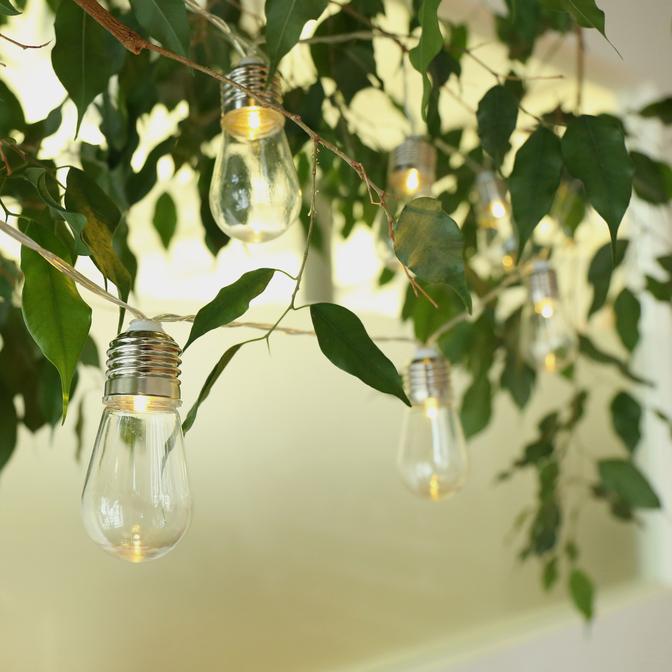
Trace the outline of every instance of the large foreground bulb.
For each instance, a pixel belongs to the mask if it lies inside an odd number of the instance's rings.
[[[163,556],[175,546],[187,530],[191,516],[191,501],[180,418],[177,411],[180,401],[179,379],[180,347],[155,322],[134,320],[126,333],[121,334],[111,343],[108,356],[104,403],[105,407],[85,480],[81,508],[85,529],[92,540],[107,552],[130,562],[137,563]]]
[[[517,238],[511,216],[511,209],[507,194],[503,184],[492,171],[484,170],[477,175],[476,182],[476,191],[477,243],[479,252],[495,266],[501,266],[505,271],[514,267],[517,248]]]
[[[422,349],[417,352],[408,369],[407,378],[408,392],[412,405],[406,412],[401,439],[398,460],[398,467],[403,480],[414,494],[435,501],[459,491],[465,483],[468,469],[468,460],[463,433],[459,418],[452,404],[449,365],[434,349]]]
[[[436,148],[421,136],[409,136],[391,152],[388,166],[387,187],[392,197],[392,210],[400,211],[408,202],[415,198],[423,196],[431,196],[431,192],[436,176]],[[389,267],[397,267],[397,261],[389,231],[387,216],[381,208],[377,217],[376,228],[376,233],[378,252],[383,262]]]
[[[280,79],[276,74],[267,87],[268,67],[256,59],[246,59],[229,73],[228,77],[255,93],[253,97],[228,84],[222,84],[222,139],[212,178],[209,197],[212,214],[218,225],[227,235],[249,243],[265,242],[278,237],[290,227],[299,214],[301,203],[301,192],[295,166],[284,130],[284,117],[278,112],[259,104],[264,101],[282,104]]]
[[[533,367],[551,372],[561,371],[573,361],[577,352],[577,338],[575,332],[564,316],[560,302],[556,273],[548,262],[534,262],[528,281],[528,301],[524,307],[521,319],[521,348],[523,356]]]

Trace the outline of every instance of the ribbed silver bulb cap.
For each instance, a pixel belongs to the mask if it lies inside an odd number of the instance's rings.
[[[241,61],[239,65],[235,67],[227,74],[228,78],[240,85],[244,86],[251,91],[253,96],[229,84],[223,83],[221,87],[221,97],[222,115],[240,108],[257,106],[265,102],[282,105],[282,84],[280,75],[276,73],[268,85],[269,67],[259,59],[253,58],[246,58]]]
[[[409,136],[398,146],[392,151],[390,157],[389,172],[392,173],[398,171],[414,168],[420,172],[431,176],[432,183],[435,179],[436,163],[436,148],[421,136]]]
[[[545,261],[536,261],[532,265],[528,281],[529,298],[533,304],[549,299],[559,299],[559,293],[557,275],[551,264]]]
[[[407,391],[409,398],[413,404],[421,404],[429,398],[435,398],[447,404],[452,402],[450,363],[438,352],[432,348],[425,348],[417,351],[408,367],[405,377]]]
[[[137,395],[162,397],[175,400],[180,400],[180,363],[181,348],[170,336],[163,331],[160,324],[147,320],[133,320],[127,331],[123,332],[112,341],[107,352],[107,366],[105,388],[105,398],[117,395]]]

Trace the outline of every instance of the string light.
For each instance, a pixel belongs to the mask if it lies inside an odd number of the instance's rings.
[[[91,539],[107,552],[135,564],[163,556],[173,548],[187,531],[191,517],[191,500],[180,419],[177,409],[180,404],[179,366],[181,350],[175,341],[162,330],[160,324],[146,320],[134,320],[128,329],[111,342],[108,355],[103,414],[86,476],[81,507],[84,526]]]
[[[478,227],[477,234],[477,244],[479,252],[494,266],[500,266],[505,270],[510,270],[514,267],[517,247],[517,239],[511,216],[511,209],[506,190],[503,184],[492,171],[484,170],[479,173],[476,178],[476,214]]]
[[[533,367],[553,373],[561,371],[573,361],[577,352],[577,337],[564,315],[560,303],[557,276],[555,271],[548,262],[539,261],[534,263],[528,278],[528,299],[521,317],[521,348],[523,356]]]
[[[399,449],[398,466],[403,481],[415,495],[437,501],[457,492],[462,488],[467,478],[468,458],[462,429],[458,415],[453,407],[450,380],[450,370],[448,362],[433,348],[425,348],[417,351],[408,368],[406,379],[411,408],[406,411]]]
[[[280,105],[282,101],[280,76],[276,74],[269,83],[269,68],[258,58],[246,58],[228,74],[228,78],[254,92],[254,97],[229,84],[222,84],[222,137],[210,187],[210,205],[213,216],[218,225],[227,235],[249,243],[265,242],[278,237],[292,225],[298,216],[301,205],[301,192],[298,177],[284,129],[284,115],[259,103],[267,101]]]

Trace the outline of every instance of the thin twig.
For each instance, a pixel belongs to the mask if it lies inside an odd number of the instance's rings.
[[[140,319],[147,319],[143,312],[111,294],[82,274],[62,258],[41,246],[28,236],[19,230],[11,226],[7,222],[0,220],[0,230],[7,234],[24,246],[36,252],[57,270],[69,277],[74,281],[98,296],[128,311]]]
[[[582,106],[583,92],[585,80],[585,43],[583,29],[577,23],[576,30],[577,54],[577,74],[576,109],[576,113],[579,114]]]
[[[18,47],[24,50],[35,49],[40,49],[45,47],[51,42],[48,41],[42,44],[37,45],[27,44],[22,43],[8,36],[3,33],[0,33],[0,38],[5,40]]]

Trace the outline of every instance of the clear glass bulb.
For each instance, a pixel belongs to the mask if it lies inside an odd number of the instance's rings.
[[[270,241],[285,232],[297,219],[301,205],[301,192],[298,178],[292,155],[283,128],[282,118],[274,111],[257,105],[229,111],[223,118],[223,129],[220,150],[216,160],[210,190],[210,207],[218,226],[229,236],[250,243]]]
[[[191,499],[180,418],[177,409],[178,402],[171,399],[138,395],[115,395],[107,398],[83,489],[81,508],[85,528],[90,538],[107,552],[134,564],[158,558],[169,552],[185,534],[191,520]]]
[[[397,198],[405,201],[409,201],[422,195],[430,195],[432,186],[434,181],[434,171],[429,169],[424,170],[420,167],[405,167],[400,169],[392,170],[388,176],[388,188]]]
[[[521,343],[522,353],[526,360],[535,368],[553,373],[561,371],[570,364],[576,357],[578,344],[575,332],[564,316],[557,298],[549,297],[525,304],[521,318]]]
[[[477,233],[477,244],[479,252],[494,266],[501,265],[504,270],[510,270],[515,264],[515,257],[517,250],[517,237],[511,216],[511,208],[504,186],[494,173],[490,171],[483,171],[476,178],[476,191],[477,199],[476,214],[478,226]]]
[[[435,397],[430,397],[406,410],[403,426],[398,461],[399,470],[404,482],[412,492],[421,497],[437,501],[461,490],[467,479],[468,467],[468,460],[464,436],[459,419],[455,410],[449,402]]]

